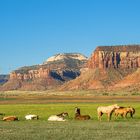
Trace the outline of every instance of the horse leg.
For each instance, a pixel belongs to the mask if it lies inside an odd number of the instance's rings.
[[[123,114],[120,114],[122,118],[123,118]]]
[[[127,120],[127,116],[128,112],[125,113],[125,117]]]
[[[107,114],[108,118],[108,121],[110,121],[111,117],[111,113],[109,113]]]
[[[98,112],[98,120],[102,121],[101,120],[101,116],[104,114],[102,112]]]
[[[117,113],[115,113],[115,119],[117,119],[119,114]]]
[[[134,113],[130,112],[130,117],[133,118],[133,114]]]
[[[111,120],[113,112],[113,110],[110,114],[110,120]]]
[[[123,114],[124,119],[125,118],[128,118],[126,117],[127,113],[125,111]]]

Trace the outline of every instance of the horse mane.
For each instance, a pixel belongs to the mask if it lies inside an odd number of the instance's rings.
[[[61,115],[65,112],[63,112],[57,115],[55,116],[63,117],[63,115]]]
[[[64,116],[63,114],[67,114],[66,117],[67,115],[68,117],[68,113],[67,112],[63,112],[55,116],[61,117],[65,117]]]

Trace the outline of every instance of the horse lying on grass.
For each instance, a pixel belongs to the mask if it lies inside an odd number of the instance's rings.
[[[39,118],[39,116],[37,115],[26,115],[25,118],[27,120],[34,120],[34,119],[38,120]]]
[[[57,115],[51,115],[48,119],[48,121],[67,121],[63,118],[69,115],[68,114],[67,112],[64,112]]]
[[[78,120],[89,120],[90,118],[90,116],[88,115],[81,115],[80,110],[80,108],[76,107],[75,110],[75,119]]]
[[[103,114],[107,114],[108,118],[108,121],[112,120],[111,119],[112,114],[114,111],[114,110],[119,108],[120,107],[116,104],[108,106],[101,106],[97,108],[98,119],[101,121],[101,118]]]
[[[133,116],[135,113],[135,109],[132,107],[121,107],[119,108],[114,111],[116,119],[118,116],[119,115],[120,115],[124,118],[127,118],[127,114],[130,113],[130,117],[133,118]]]
[[[14,116],[6,116],[8,117],[4,117],[3,120],[4,121],[18,121],[19,120],[18,117]]]

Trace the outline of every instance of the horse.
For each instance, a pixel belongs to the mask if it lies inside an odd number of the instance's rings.
[[[124,118],[127,118],[127,114],[130,113],[130,117],[133,118],[133,116],[135,113],[135,109],[132,107],[121,107],[119,108],[114,111],[116,117],[117,119],[118,115],[120,115]]]
[[[8,117],[3,117],[3,121],[18,121],[19,120],[18,117],[14,116],[6,116]]]
[[[76,107],[75,110],[75,120],[89,120],[91,117],[88,115],[81,115],[80,110],[80,108]]]
[[[48,121],[66,121],[64,118],[69,115],[68,114],[67,112],[63,112],[57,115],[51,115],[48,119]]]
[[[112,113],[113,113],[115,109],[119,108],[120,107],[116,104],[108,106],[101,106],[97,108],[98,119],[101,121],[101,117],[104,113],[107,114],[108,118],[108,121],[112,120],[111,119]]]
[[[33,115],[29,114],[31,115],[26,115],[25,118],[27,120],[32,120],[36,119],[37,121],[39,118],[39,116],[37,115]]]

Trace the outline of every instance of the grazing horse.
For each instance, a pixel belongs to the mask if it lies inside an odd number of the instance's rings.
[[[119,115],[120,115],[124,118],[126,118],[128,113],[130,113],[130,117],[133,118],[133,116],[135,113],[135,109],[131,107],[121,107],[119,108],[114,111],[115,113],[116,119],[118,116]]]
[[[108,118],[108,121],[112,120],[111,119],[112,113],[113,113],[115,109],[119,108],[120,107],[116,104],[108,106],[101,106],[97,108],[98,119],[101,121],[101,117],[104,113],[107,114]]]
[[[8,117],[4,117],[3,120],[4,121],[14,121],[19,120],[18,117],[14,116],[6,116]]]
[[[90,116],[88,115],[81,115],[80,110],[80,108],[76,107],[75,110],[75,119],[78,120],[89,120],[90,118]]]
[[[25,118],[27,120],[34,120],[34,119],[38,120],[39,118],[39,116],[37,115],[26,115]]]
[[[130,117],[133,118],[133,116],[135,113],[135,109],[132,107],[130,107],[130,111],[129,114],[130,112]]]
[[[67,112],[63,112],[57,115],[51,115],[48,119],[48,121],[67,121],[63,118],[69,115],[68,114]]]

